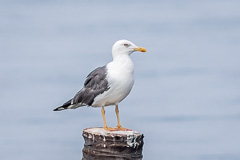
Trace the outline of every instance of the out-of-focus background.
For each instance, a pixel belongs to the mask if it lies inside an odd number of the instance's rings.
[[[136,52],[132,56],[135,66],[135,84],[131,93],[120,105],[120,117],[123,126],[139,131],[145,135],[144,159],[159,160],[240,160],[240,30],[240,1],[234,0],[214,0],[192,1],[188,0],[154,1],[132,0],[112,1],[108,0],[96,1],[71,0],[65,1],[52,0],[48,1],[26,0],[2,0],[0,4],[0,115],[0,160],[24,160],[28,159],[41,160],[64,160],[69,159],[74,160],[81,159],[83,146],[82,129],[90,127],[98,127],[103,125],[100,109],[87,107],[59,112],[53,112],[52,110],[71,98],[82,86],[86,76],[90,71],[111,61],[111,47],[118,39],[127,39],[140,46],[147,48],[147,53]],[[117,124],[113,107],[106,107],[107,122],[111,127]]]

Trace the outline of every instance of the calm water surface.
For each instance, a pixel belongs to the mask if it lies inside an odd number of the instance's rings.
[[[211,0],[207,1],[153,1],[128,1],[114,2],[106,0],[102,1],[79,1],[75,0],[67,1],[32,1],[28,0],[18,1],[11,0],[0,2],[0,91],[0,160],[23,160],[27,159],[42,160],[52,160],[81,159],[83,146],[82,129],[89,127],[95,127],[103,125],[100,109],[84,107],[79,109],[55,113],[51,110],[60,105],[70,98],[81,88],[87,74],[95,68],[111,61],[111,48],[114,42],[120,39],[127,39],[148,49],[147,53],[135,53],[131,56],[135,64],[135,84],[131,93],[120,105],[120,116],[123,126],[139,131],[145,135],[144,159],[163,160],[240,160],[240,154],[240,39],[240,1]],[[117,124],[113,107],[108,107],[106,111],[107,121],[111,127]]]

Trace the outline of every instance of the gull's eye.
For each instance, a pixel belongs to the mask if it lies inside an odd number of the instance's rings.
[[[129,47],[131,45],[129,44],[124,44],[125,47]]]

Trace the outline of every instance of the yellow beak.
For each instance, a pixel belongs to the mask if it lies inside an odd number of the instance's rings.
[[[138,47],[133,50],[135,51],[146,52],[148,51],[144,48],[142,47]]]

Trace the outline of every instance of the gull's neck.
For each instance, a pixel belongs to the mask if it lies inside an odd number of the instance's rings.
[[[121,54],[121,53],[117,55],[113,55],[113,62],[125,62],[132,61],[129,54]]]
[[[119,53],[114,55],[113,53],[113,59],[112,64],[114,65],[117,70],[121,70],[125,72],[127,72],[131,74],[133,74],[134,70],[134,65],[129,54],[127,53]]]
[[[124,51],[116,52],[113,51],[112,53],[113,61],[117,60],[126,59],[131,59],[130,56],[130,54],[129,53],[125,51],[124,53]]]

